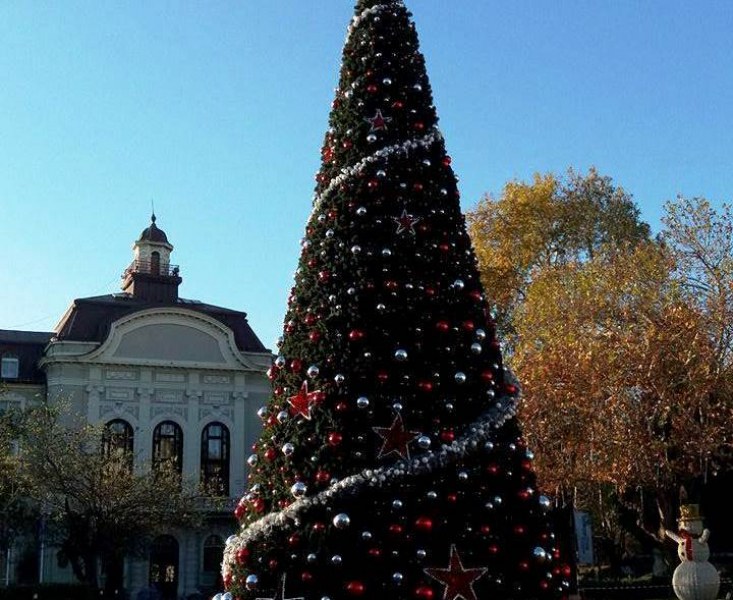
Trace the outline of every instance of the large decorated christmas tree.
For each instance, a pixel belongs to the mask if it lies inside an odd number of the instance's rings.
[[[312,214],[308,222],[277,357],[271,369],[272,397],[259,412],[264,428],[251,456],[249,486],[236,511],[242,530],[228,540],[223,567],[224,583],[234,598],[332,600],[352,598],[468,600],[551,596],[563,590],[565,574],[548,521],[550,502],[536,491],[531,454],[522,440],[515,418],[518,387],[505,369],[460,208],[456,179],[440,133],[424,62],[410,15],[401,0],[359,0],[345,43],[340,81],[323,147]]]

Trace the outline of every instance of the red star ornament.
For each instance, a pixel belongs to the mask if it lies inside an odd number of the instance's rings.
[[[293,416],[300,415],[309,421],[312,417],[311,412],[314,405],[322,400],[324,396],[323,392],[318,390],[311,392],[308,391],[308,382],[305,381],[296,395],[289,397],[288,402],[291,406],[290,411]]]
[[[376,113],[374,117],[365,119],[371,126],[370,132],[387,129],[387,123],[393,119],[388,117],[383,116],[381,109],[377,109]]]
[[[398,226],[396,233],[400,234],[406,231],[413,235],[417,234],[413,226],[421,220],[421,217],[416,217],[410,214],[408,214],[406,209],[403,209],[402,213],[400,217],[392,217],[392,220],[396,222]]]
[[[409,431],[405,430],[404,424],[401,415],[398,414],[390,427],[374,427],[373,431],[383,439],[383,444],[380,450],[377,458],[381,458],[394,452],[404,459],[410,459],[409,444],[419,436],[420,432]]]
[[[464,600],[478,600],[476,593],[473,587],[474,582],[485,574],[488,569],[484,567],[480,568],[464,569],[462,562],[455,545],[451,545],[450,554],[450,560],[447,568],[425,568],[424,571],[427,575],[441,583],[445,588],[442,598],[444,600],[456,600],[460,598]]]

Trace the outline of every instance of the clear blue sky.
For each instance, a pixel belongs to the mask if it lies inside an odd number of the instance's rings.
[[[175,246],[174,262],[181,264],[183,296],[248,311],[252,326],[270,348],[278,337],[310,201],[346,28],[354,5],[350,0],[126,1],[99,0],[51,2],[0,1],[0,328],[50,330],[73,298],[118,291],[120,274],[131,259],[131,245],[147,223],[153,198],[159,223]],[[676,0],[532,0],[407,0],[417,23],[443,129],[462,188],[464,208],[473,206],[484,192],[498,193],[508,179],[593,165],[634,194],[645,218],[657,229],[662,203],[679,193],[705,196],[717,204],[733,198],[733,1],[692,2]]]

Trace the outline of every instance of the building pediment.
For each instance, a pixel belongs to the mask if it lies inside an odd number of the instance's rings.
[[[196,311],[175,307],[162,307],[135,312],[112,323],[108,337],[93,350],[75,354],[73,347],[65,348],[65,341],[53,342],[47,352],[45,362],[65,362],[69,361],[102,364],[158,366],[191,368],[237,370],[248,369],[262,371],[268,362],[250,354],[241,352],[237,347],[232,330],[213,318]]]

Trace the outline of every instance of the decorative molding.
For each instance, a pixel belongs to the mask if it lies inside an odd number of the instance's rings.
[[[102,402],[99,407],[99,418],[102,419],[111,413],[115,416],[122,417],[129,415],[133,417],[137,420],[139,419],[139,407],[130,403],[116,402],[112,403],[108,402]]]
[[[169,373],[156,373],[155,378],[156,382],[173,383],[184,383],[186,379],[186,375],[182,373]]]
[[[132,399],[134,389],[128,388],[107,388],[106,399],[108,400],[123,401],[128,401]]]
[[[107,380],[119,380],[134,381],[139,379],[139,374],[137,371],[129,370],[107,370],[105,375]]]
[[[154,399],[156,402],[171,403],[183,403],[183,390],[156,390]]]
[[[222,418],[226,418],[233,422],[234,420],[234,410],[231,408],[223,408],[219,406],[214,406],[210,407],[203,407],[199,408],[199,421],[206,419],[208,417],[212,417],[220,419]]]
[[[231,384],[231,377],[227,375],[204,375],[203,380],[204,384]]]
[[[150,412],[150,418],[153,419],[158,416],[163,415],[173,415],[182,417],[186,421],[188,417],[188,409],[183,406],[152,406]]]
[[[231,398],[230,393],[226,392],[205,392],[203,398],[203,403],[206,404],[222,405],[231,403]]]

